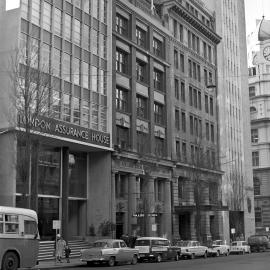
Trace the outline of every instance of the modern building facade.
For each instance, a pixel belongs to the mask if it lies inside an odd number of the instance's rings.
[[[250,58],[249,65],[249,91],[250,105],[251,127],[252,158],[254,191],[255,203],[255,217],[256,233],[269,233],[270,221],[270,203],[269,164],[269,141],[268,134],[270,125],[268,111],[269,96],[270,76],[270,59],[269,55],[270,49],[270,21],[263,19],[258,22],[258,26],[254,32],[249,37],[249,42],[250,46],[248,50]],[[256,40],[256,42],[251,41]]]
[[[216,13],[217,22],[216,27],[217,34],[221,36],[222,40],[217,50],[217,66],[218,72],[217,76],[218,96],[218,106],[220,142],[220,151],[219,156],[221,168],[224,173],[222,180],[222,196],[223,204],[228,206],[230,212],[224,212],[224,227],[225,239],[244,236],[247,237],[255,232],[254,211],[254,204],[251,155],[249,116],[248,106],[249,102],[246,92],[248,88],[247,73],[246,69],[247,65],[246,46],[244,1],[220,0],[217,1],[207,0],[202,1],[208,8]]]
[[[53,239],[55,235],[53,220],[59,220],[61,224],[61,231],[66,239],[88,235],[90,226],[98,229],[100,225],[110,220],[110,200],[104,200],[104,194],[110,194],[111,160],[112,141],[111,134],[111,66],[110,50],[111,46],[111,1],[102,0],[70,1],[59,0],[55,1],[31,0],[21,0],[16,7],[9,9],[7,1],[0,1],[0,31],[2,39],[0,45],[0,61],[3,68],[0,77],[1,82],[0,119],[0,144],[2,149],[0,167],[0,204],[21,207],[29,207],[31,200],[37,200],[37,207],[41,239]],[[49,110],[52,116],[43,118],[35,118],[32,126],[31,137],[38,141],[40,146],[38,158],[32,159],[31,168],[32,173],[25,183],[18,169],[25,152],[25,144],[19,138],[16,108],[13,101],[16,94],[10,74],[12,70],[11,64],[14,60],[18,51],[23,55],[25,61],[20,62],[20,67],[24,68],[28,58],[35,53],[36,64],[31,70],[42,70],[49,81],[51,106]],[[38,83],[33,77],[33,85]],[[22,83],[26,81],[25,77],[21,79]]]

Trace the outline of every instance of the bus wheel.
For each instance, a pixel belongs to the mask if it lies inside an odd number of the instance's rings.
[[[4,255],[2,263],[2,270],[17,270],[19,266],[19,260],[17,255],[13,252],[8,252]]]

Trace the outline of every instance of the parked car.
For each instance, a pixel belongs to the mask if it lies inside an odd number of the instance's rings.
[[[259,252],[263,251],[263,253],[266,249],[270,248],[270,243],[269,239],[267,235],[253,235],[248,238],[248,244],[250,245],[251,251],[251,252],[255,252],[255,251]]]
[[[235,253],[240,254],[251,253],[251,251],[250,247],[246,241],[235,241],[231,243],[230,249],[230,253]]]
[[[139,250],[137,249],[127,247],[126,243],[122,240],[110,239],[102,239],[94,242],[93,247],[86,249],[81,249],[81,261],[86,262],[89,266],[95,263],[106,263],[110,266],[114,266],[117,262],[125,262],[133,264],[137,264],[138,259],[139,255]]]
[[[189,240],[190,241],[178,241],[177,240],[176,245],[181,248],[181,258],[188,258],[192,259],[196,257],[202,257],[206,258],[208,255],[208,249],[207,247],[200,244],[201,243],[197,241],[193,241]]]
[[[139,249],[139,259],[140,261],[147,260],[154,260],[157,262],[161,262],[161,261],[170,259],[179,260],[180,258],[180,248],[171,245],[169,240],[165,238],[155,237],[141,237],[136,239],[135,245],[135,249]]]
[[[226,245],[226,241],[220,240],[214,240],[212,244],[213,249],[217,250],[218,254],[219,255],[217,256],[222,255],[228,256],[230,253],[230,247],[227,243]]]

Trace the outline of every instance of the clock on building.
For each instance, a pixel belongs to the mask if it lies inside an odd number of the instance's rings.
[[[263,54],[264,58],[268,61],[270,61],[270,46],[266,46],[263,50]]]

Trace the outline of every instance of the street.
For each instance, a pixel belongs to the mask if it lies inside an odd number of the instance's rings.
[[[112,268],[115,270],[121,269],[122,270],[131,270],[135,269],[146,270],[156,270],[163,269],[168,270],[181,269],[204,270],[270,270],[270,252],[264,253],[254,253],[247,255],[231,255],[227,257],[223,256],[216,258],[212,258],[202,259],[200,258],[192,260],[188,260],[172,261],[157,263],[139,263],[136,265],[120,265]],[[93,267],[80,266],[68,269],[93,269],[108,269],[108,266],[103,266],[97,265]],[[57,268],[60,269],[66,269],[64,268]]]

